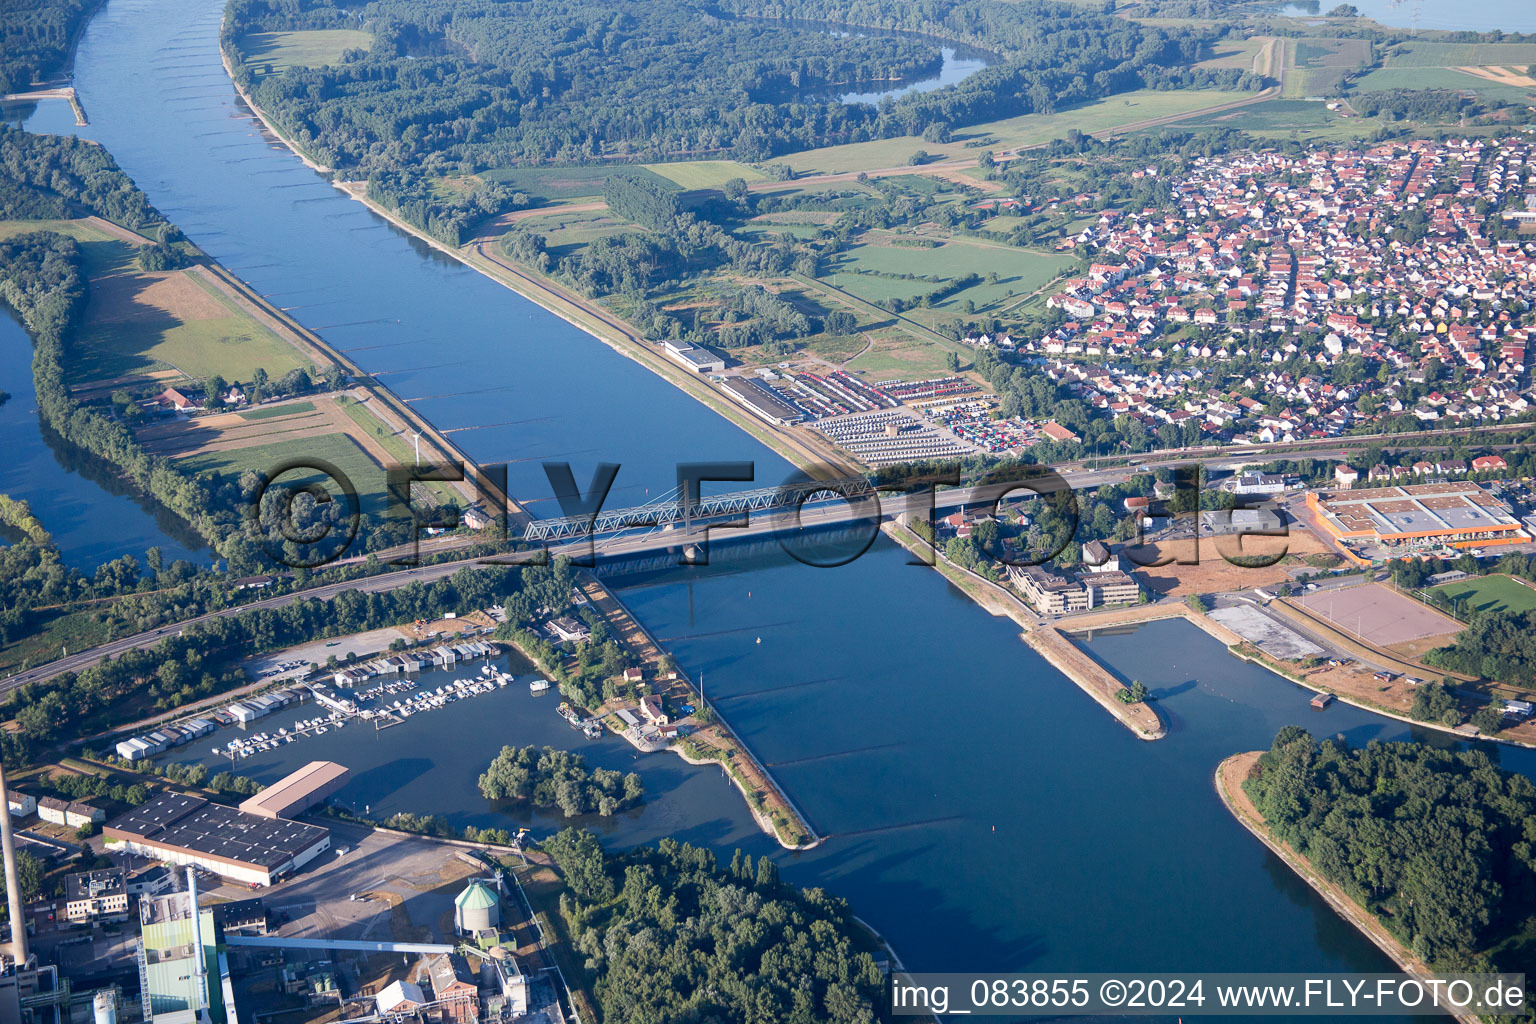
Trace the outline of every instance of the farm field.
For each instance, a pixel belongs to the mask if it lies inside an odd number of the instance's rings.
[[[72,385],[172,369],[194,379],[219,374],[233,380],[247,380],[258,366],[276,377],[296,368],[309,368],[313,364],[289,344],[230,302],[196,273],[186,270],[149,273],[138,271],[134,259],[137,246],[112,235],[88,220],[0,221],[0,240],[31,231],[54,231],[75,238],[81,246],[85,274],[91,282],[83,329],[72,349],[68,371]]]
[[[1181,127],[1196,128],[1208,127],[1237,129],[1261,136],[1306,139],[1345,140],[1368,134],[1380,126],[1376,119],[1343,117],[1340,112],[1327,110],[1325,104],[1317,101],[1275,99],[1261,102],[1232,111],[1197,116],[1180,123]]]
[[[180,464],[195,472],[217,472],[236,479],[247,470],[266,474],[288,462],[306,462],[311,464],[317,459],[330,463],[348,478],[357,491],[364,513],[382,513],[386,507],[386,472],[352,439],[340,432],[318,436],[280,441],[225,451],[208,452],[187,457]],[[283,483],[325,482],[317,475],[301,476],[294,472],[280,477]]]
[[[1385,61],[1385,67],[1438,67],[1447,68],[1468,66],[1509,65],[1527,66],[1536,63],[1536,43],[1457,43],[1426,41],[1412,41],[1393,48],[1387,55]]]
[[[72,350],[69,370],[72,383],[80,383],[149,373],[170,367],[189,377],[199,379],[218,374],[232,380],[249,380],[258,367],[276,378],[294,369],[312,367],[311,361],[189,271],[159,273],[121,272],[93,277],[83,330]]]
[[[951,348],[937,343],[916,338],[898,327],[890,327],[871,332],[872,344],[868,350],[844,364],[848,371],[860,374],[870,382],[892,379],[920,379],[949,375],[948,358]]]
[[[81,246],[85,274],[90,278],[133,270],[136,246],[110,235],[89,220],[81,219],[62,220],[0,221],[0,240],[35,231],[52,231],[74,238]]]
[[[1196,64],[1197,67],[1217,69],[1234,68],[1242,70],[1252,70],[1257,56],[1269,40],[1265,37],[1253,37],[1246,39],[1224,39],[1214,44],[1212,55]]]
[[[1506,575],[1490,575],[1445,585],[1434,590],[1455,601],[1463,615],[1488,611],[1521,613],[1536,610],[1536,590]]]
[[[1073,127],[1087,133],[1110,130],[1156,118],[1170,117],[1252,96],[1248,93],[1214,90],[1136,90],[1052,114],[1031,114],[962,128],[948,144],[927,143],[917,135],[820,148],[786,155],[778,158],[798,173],[840,173],[901,166],[920,148],[936,158],[972,160],[979,155],[977,150],[965,148],[965,141],[989,137],[996,138],[995,151],[1041,144],[1066,135]]]
[[[344,51],[348,49],[370,49],[373,39],[370,33],[348,29],[324,29],[280,32],[254,33],[243,38],[240,45],[247,54],[246,67],[272,73],[280,73],[294,67],[320,67],[340,63]]]
[[[732,178],[741,178],[748,183],[765,180],[762,174],[749,166],[735,161],[725,160],[646,164],[641,166],[655,174],[672,182],[686,190],[719,188]]]
[[[1503,84],[1452,68],[1389,66],[1374,70],[1351,81],[1352,92],[1360,93],[1407,89],[1446,89],[1458,91],[1474,91],[1491,98],[1519,102],[1536,93],[1536,87],[1526,88]]]
[[[605,180],[616,168],[604,166],[501,168],[482,172],[479,176],[489,181],[502,183],[536,198],[548,201],[601,196]],[[644,176],[649,175],[662,182],[670,181],[641,166],[624,166],[623,170],[627,173]]]
[[[521,219],[518,226],[532,231],[545,237],[547,246],[556,257],[566,254],[597,239],[624,232],[645,232],[644,228],[614,215],[606,210],[564,211],[557,207],[545,214]]]
[[[1071,256],[1039,253],[1002,246],[952,240],[936,248],[919,248],[867,243],[854,247],[829,265],[823,277],[834,277],[836,286],[872,303],[891,298],[910,300],[942,287],[944,282],[976,273],[983,280],[943,300],[934,308],[945,313],[957,312],[963,303],[971,300],[979,310],[1012,297],[1022,296],[1035,291],[1075,261]],[[923,310],[912,310],[908,313],[921,321]],[[940,281],[918,279],[923,275],[939,276]],[[986,280],[987,274],[997,274],[995,284]],[[914,274],[914,279],[900,279],[903,274]]]
[[[1371,61],[1371,46],[1369,41],[1361,39],[1330,39],[1310,38],[1296,41],[1288,51],[1291,64],[1285,81],[1284,98],[1297,99],[1323,96],[1335,92],[1350,72],[1368,65]]]

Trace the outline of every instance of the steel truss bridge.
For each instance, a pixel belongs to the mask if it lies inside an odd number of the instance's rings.
[[[643,528],[666,529],[680,523],[690,525],[693,520],[710,520],[743,513],[766,512],[799,507],[809,502],[836,499],[855,505],[875,495],[875,490],[864,477],[846,477],[827,481],[809,480],[686,500],[681,486],[643,505],[620,509],[601,510],[594,514],[535,520],[527,525],[523,539],[527,541],[561,541]]]

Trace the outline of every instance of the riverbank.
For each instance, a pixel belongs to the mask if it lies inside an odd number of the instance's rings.
[[[1241,786],[1254,771],[1264,751],[1251,751],[1230,756],[1219,764],[1214,775],[1214,785],[1227,810],[1246,828],[1308,884],[1333,909],[1398,964],[1403,971],[1421,980],[1433,976],[1434,972],[1391,935],[1379,921],[1341,888],[1318,873],[1304,857],[1290,846],[1271,837],[1265,820]],[[1480,1017],[1469,1012],[1452,1015],[1465,1024],[1478,1024]]]

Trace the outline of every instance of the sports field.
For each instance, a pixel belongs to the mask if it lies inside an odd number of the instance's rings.
[[[1496,574],[1445,585],[1434,590],[1453,600],[1462,616],[1480,612],[1512,612],[1521,613],[1536,610],[1536,590],[1506,575]]]
[[[1355,586],[1315,591],[1296,600],[1312,614],[1331,622],[1342,632],[1384,647],[1433,636],[1444,636],[1458,632],[1462,627],[1460,623],[1412,598],[1380,584],[1370,583]]]
[[[345,49],[370,49],[373,39],[370,33],[348,29],[327,29],[258,33],[249,34],[240,40],[240,47],[247,55],[246,66],[265,73],[280,73],[294,67],[320,67],[340,63]]]

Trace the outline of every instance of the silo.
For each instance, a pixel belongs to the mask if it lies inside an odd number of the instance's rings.
[[[499,898],[495,890],[482,881],[477,880],[470,883],[455,900],[455,928],[462,934],[475,934],[498,929],[500,923]]]
[[[94,994],[93,1003],[94,1024],[117,1024],[117,1012],[116,999],[112,990],[100,990]]]

